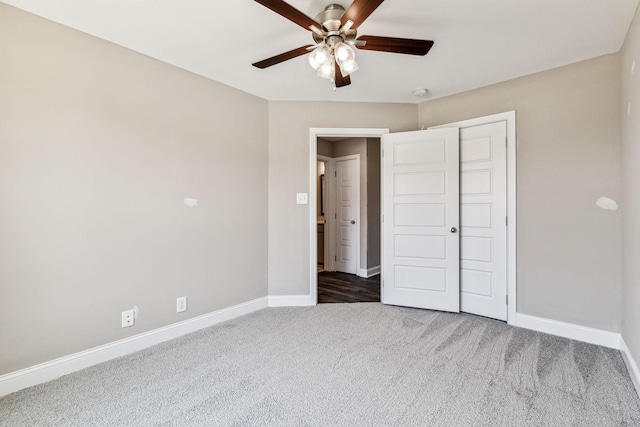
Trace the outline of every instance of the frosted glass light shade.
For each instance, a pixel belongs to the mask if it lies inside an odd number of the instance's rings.
[[[335,45],[334,50],[335,59],[338,64],[340,68],[341,74],[345,77],[356,71],[359,67],[355,60],[355,53],[353,49],[348,44],[340,42]]]
[[[339,63],[341,74],[345,77],[358,70],[360,68],[354,58],[353,60],[348,61],[344,61],[341,63]]]
[[[339,64],[344,61],[355,60],[355,53],[351,47],[348,44],[340,42],[342,43],[337,43],[334,49],[336,59]]]
[[[326,78],[333,80],[334,78],[334,71],[335,69],[334,60],[333,56],[330,56],[327,61],[326,61],[319,67],[317,71],[317,75],[321,77]]]
[[[309,56],[309,62],[312,67],[317,70],[324,64],[326,63],[329,58],[331,54],[330,50],[326,45],[322,45],[314,50],[312,52]]]

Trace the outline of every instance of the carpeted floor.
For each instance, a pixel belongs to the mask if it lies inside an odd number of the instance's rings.
[[[640,426],[640,402],[618,351],[508,326],[503,323],[467,314],[453,314],[365,303],[359,304],[327,304],[314,307],[269,308],[55,380],[0,398],[0,426],[124,425],[297,426]]]

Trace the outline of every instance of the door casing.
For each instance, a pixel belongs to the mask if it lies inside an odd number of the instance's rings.
[[[317,198],[317,187],[316,183],[317,175],[317,139],[324,137],[335,137],[356,138],[360,137],[369,138],[380,138],[384,135],[389,133],[389,129],[383,128],[309,128],[309,135],[309,236],[310,240],[309,279],[310,286],[309,297],[309,305],[317,305]]]

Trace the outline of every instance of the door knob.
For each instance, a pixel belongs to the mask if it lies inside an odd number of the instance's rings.
[[[357,222],[355,220],[351,220],[350,222],[351,224],[355,224]]]
[[[457,228],[455,227],[451,227],[450,231],[453,233],[456,233],[457,232]]]

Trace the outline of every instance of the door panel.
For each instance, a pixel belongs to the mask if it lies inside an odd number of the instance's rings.
[[[506,296],[507,292],[506,201],[506,121],[476,126],[460,128],[460,235],[461,311],[503,320],[507,318]]]
[[[413,204],[405,203],[398,203],[392,208],[395,215],[395,226],[420,226],[433,227],[446,225],[446,204],[433,204],[417,203]]]
[[[382,137],[383,153],[383,232],[382,299],[385,304],[389,304],[459,312],[460,300],[459,277],[459,234],[450,230],[459,228],[459,136],[457,128],[390,134]]]
[[[336,271],[356,274],[359,258],[358,248],[359,244],[360,196],[360,185],[359,180],[360,174],[358,158],[336,158],[335,166],[336,170],[337,206],[336,212],[337,234],[338,232],[335,266]]]

